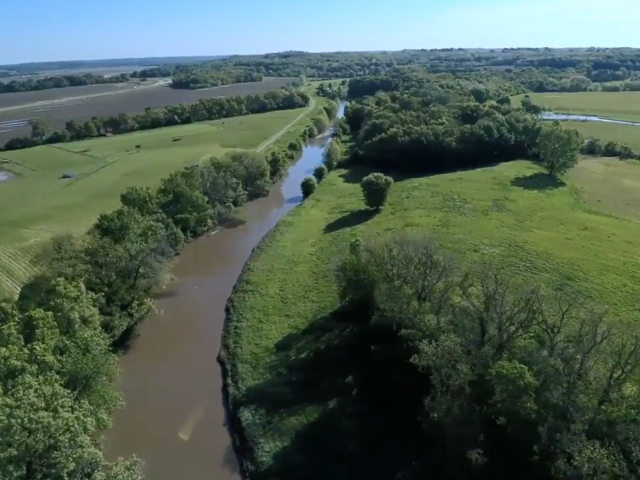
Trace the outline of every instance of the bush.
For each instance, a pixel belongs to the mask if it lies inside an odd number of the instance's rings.
[[[323,160],[324,164],[328,171],[332,171],[336,168],[337,164],[341,157],[340,145],[339,140],[335,139],[328,144],[323,153]]]
[[[317,183],[313,177],[306,177],[301,183],[301,188],[303,199],[307,198],[314,193],[317,187]]]
[[[323,114],[313,119],[313,125],[319,134],[324,132],[328,129],[329,125],[329,122],[326,116],[326,115]]]
[[[393,184],[393,179],[381,173],[372,173],[364,178],[361,182],[361,186],[365,203],[368,207],[378,210],[385,204],[390,190]]]
[[[601,140],[597,138],[591,137],[586,140],[582,145],[581,152],[585,155],[596,155],[598,156],[603,154],[603,148]]]
[[[311,139],[317,137],[318,135],[318,129],[313,125],[309,125],[305,131],[305,135],[306,137]]]
[[[314,169],[314,173],[313,174],[319,184],[324,178],[325,178],[328,173],[328,169],[323,165],[319,165]]]

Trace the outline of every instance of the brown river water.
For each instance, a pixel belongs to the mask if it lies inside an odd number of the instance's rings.
[[[111,459],[137,455],[145,461],[146,480],[228,480],[240,478],[239,468],[226,424],[221,370],[217,362],[225,316],[225,305],[240,274],[253,249],[281,218],[301,201],[300,184],[322,160],[322,153],[328,138],[315,140],[305,147],[299,160],[290,168],[284,181],[274,186],[268,197],[251,202],[244,206],[246,223],[234,229],[224,229],[189,244],[177,260],[172,271],[176,279],[157,303],[157,313],[143,323],[131,350],[121,358],[120,387],[125,397],[126,407],[114,415],[114,424],[106,439],[106,456]]]

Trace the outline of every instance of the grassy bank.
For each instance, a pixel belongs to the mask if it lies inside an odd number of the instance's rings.
[[[48,238],[53,234],[65,232],[82,233],[93,223],[99,214],[118,207],[120,193],[130,186],[156,186],[161,179],[186,165],[239,149],[268,151],[286,146],[288,142],[299,139],[314,113],[322,107],[322,101],[316,100],[315,107],[230,118],[222,120],[170,127],[107,138],[100,138],[67,144],[44,146],[24,150],[0,153],[0,169],[13,174],[11,180],[0,183],[0,292],[14,293],[33,272],[30,259],[40,241]],[[283,134],[267,145],[272,138],[285,130]],[[63,174],[71,174],[74,178],[62,179]]]
[[[567,184],[550,184],[537,166],[521,161],[473,171],[421,178],[397,178],[387,205],[378,216],[364,211],[359,182],[367,170],[335,171],[321,184],[315,194],[282,220],[255,251],[230,301],[222,357],[228,369],[229,397],[239,420],[248,452],[245,458],[248,472],[258,477],[261,471],[267,478],[298,474],[325,469],[329,478],[346,478],[350,463],[368,437],[349,430],[343,422],[349,415],[335,412],[336,395],[344,394],[349,384],[334,385],[341,359],[334,358],[312,361],[318,351],[333,344],[335,332],[312,327],[338,305],[333,269],[354,237],[368,238],[386,231],[417,230],[429,232],[436,241],[465,262],[491,262],[525,278],[542,282],[551,287],[573,288],[595,303],[608,304],[613,314],[637,320],[637,290],[640,262],[635,254],[636,237],[640,234],[640,215],[631,182],[640,181],[640,165],[616,160],[588,160],[578,166],[567,178]],[[606,182],[600,181],[606,170]]]
[[[620,120],[640,122],[640,92],[587,92],[565,93],[552,92],[554,93],[530,93],[529,95],[532,101],[548,110],[555,111],[561,113],[591,115]],[[514,96],[514,100],[517,104],[524,95]]]

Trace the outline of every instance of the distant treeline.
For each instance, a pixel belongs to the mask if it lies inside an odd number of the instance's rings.
[[[92,60],[59,61],[45,62],[36,62],[17,64],[0,65],[0,69],[17,72],[19,74],[28,74],[33,75],[42,72],[49,72],[59,70],[84,70],[104,68],[131,67],[148,67],[170,64],[193,64],[225,57],[223,56],[188,56],[186,57],[152,57],[138,58],[116,59]]]
[[[16,299],[0,300],[0,384],[1,398],[0,431],[8,432],[0,441],[3,446],[0,476],[3,480],[34,479],[143,480],[142,467],[140,460],[119,460],[112,464],[105,461],[101,452],[101,433],[110,427],[112,413],[121,405],[121,396],[117,390],[117,352],[126,346],[137,325],[152,313],[154,300],[166,282],[170,263],[188,241],[223,223],[235,220],[231,212],[248,200],[265,195],[302,148],[307,135],[305,130],[300,138],[270,150],[268,155],[240,151],[196,165],[189,166],[165,178],[157,189],[133,187],[122,193],[120,207],[109,213],[102,214],[83,237],[57,236],[47,243],[36,257],[40,272],[24,286]],[[211,109],[221,104],[210,103]]]
[[[78,75],[67,75],[55,76],[38,79],[15,80],[5,83],[0,83],[0,93],[8,93],[23,92],[43,90],[76,86],[82,86],[100,84],[110,84],[127,82],[130,78],[129,74],[124,73],[108,77],[101,75],[86,74]]]
[[[262,94],[255,94],[222,98],[203,99],[191,104],[180,104],[166,107],[162,111],[146,108],[144,112],[137,114],[122,114],[106,117],[94,117],[90,120],[83,122],[67,121],[64,129],[50,132],[48,126],[41,120],[31,121],[32,133],[31,137],[20,137],[9,140],[4,146],[4,150],[14,150],[28,148],[40,145],[66,142],[107,135],[114,135],[170,126],[273,111],[293,109],[307,106],[310,101],[309,95],[293,88],[284,88]]]
[[[245,69],[227,69],[209,68],[201,66],[183,65],[170,66],[166,65],[133,72],[132,78],[155,78],[172,77],[171,87],[177,89],[193,89],[208,88],[232,84],[241,83],[259,82],[263,80],[263,75],[256,71],[252,71]]]

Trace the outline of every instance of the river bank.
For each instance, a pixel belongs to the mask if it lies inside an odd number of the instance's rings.
[[[540,117],[544,120],[555,121],[553,120],[564,121],[591,122],[596,122],[612,124],[627,125],[640,126],[640,123],[636,122],[611,119],[602,117],[589,115],[584,115],[568,114],[556,112],[543,112]]]
[[[300,183],[321,161],[326,138],[309,141],[298,161],[289,168],[285,179],[274,186],[268,196],[249,203],[243,207],[245,223],[234,228],[226,228],[192,242],[177,259],[172,272],[176,280],[157,303],[158,313],[143,323],[133,349],[121,359],[121,386],[128,407],[114,415],[114,427],[107,437],[106,451],[110,457],[138,455],[146,461],[146,477],[151,480],[174,480],[188,474],[189,479],[209,479],[228,480],[240,478],[240,471],[228,429],[234,422],[228,421],[224,406],[222,373],[216,364],[225,316],[225,305],[247,260],[256,246],[284,215],[301,202]]]

